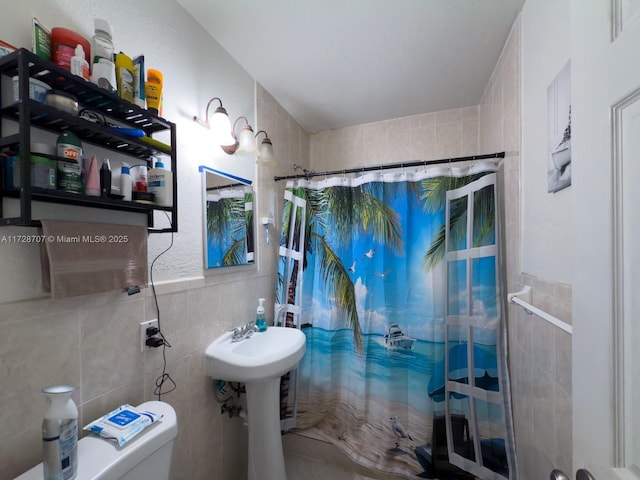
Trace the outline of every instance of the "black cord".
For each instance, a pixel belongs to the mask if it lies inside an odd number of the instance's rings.
[[[176,390],[177,386],[175,382],[166,371],[167,364],[166,355],[166,348],[171,348],[171,345],[167,338],[164,334],[161,327],[161,319],[157,296],[153,279],[153,269],[156,261],[165,253],[172,248],[174,241],[174,235],[172,230],[171,235],[171,241],[169,246],[155,257],[151,264],[150,271],[150,281],[154,300],[157,314],[158,326],[159,334],[163,341],[162,348],[163,363],[162,374],[156,379],[154,393],[160,402],[162,394],[166,394]],[[166,382],[170,382],[170,388],[163,392],[163,388]],[[171,221],[167,212],[164,212],[169,222]]]

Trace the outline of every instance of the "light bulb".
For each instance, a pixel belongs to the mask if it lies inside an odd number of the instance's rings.
[[[231,145],[235,144],[235,140],[231,134],[231,127],[230,120],[225,109],[222,107],[218,107],[211,119],[210,124],[211,131],[213,132],[214,140],[218,145]]]
[[[256,140],[252,130],[251,126],[247,124],[243,128],[238,138],[238,149],[236,150],[236,154],[246,156],[257,156],[261,153],[258,150]]]

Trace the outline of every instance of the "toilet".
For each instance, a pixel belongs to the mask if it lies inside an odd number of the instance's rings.
[[[78,469],[76,480],[169,480],[170,467],[174,440],[177,434],[177,424],[175,411],[168,403],[157,401],[150,401],[137,406],[141,410],[147,410],[164,416],[142,432],[128,444],[123,447],[117,447],[115,443],[91,434],[84,437],[78,443]],[[15,480],[42,480],[43,476],[42,463],[29,470]]]

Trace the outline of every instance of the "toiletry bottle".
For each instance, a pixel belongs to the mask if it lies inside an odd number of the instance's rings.
[[[163,163],[159,160],[155,162],[155,167],[148,171],[148,191],[153,192],[155,196],[154,199],[155,204],[162,206],[172,206],[173,200],[173,175],[171,171],[165,169]]]
[[[133,71],[134,83],[133,90],[134,104],[142,108],[146,108],[145,83],[145,78],[144,55],[139,55],[133,59]]]
[[[105,158],[100,169],[99,175],[100,181],[100,191],[102,197],[108,197],[111,192],[111,171],[110,166],[109,159]]]
[[[132,181],[130,173],[130,166],[126,163],[122,163],[121,167],[120,184],[120,192],[123,196],[123,200],[128,201],[132,201]]]
[[[256,319],[256,324],[258,331],[262,332],[267,329],[267,325],[265,317],[265,310],[264,306],[265,298],[258,298],[259,304],[257,308]]]
[[[77,407],[71,398],[71,394],[74,388],[66,385],[57,385],[43,388],[42,392],[47,396],[47,406],[42,425],[43,451],[43,478],[49,480],[71,480],[75,478],[77,473],[78,413]]]
[[[56,145],[57,147],[57,156],[64,158],[57,161],[57,177],[58,189],[71,193],[82,193],[82,175],[83,153],[82,145],[78,137],[70,131],[66,130],[58,136]]]
[[[163,75],[161,72],[155,69],[147,69],[147,80],[145,83],[145,92],[147,103],[147,109],[162,116]]]
[[[147,192],[148,183],[147,166],[143,165],[137,165],[130,168],[130,172],[132,179],[132,187],[133,191],[138,192]]]
[[[115,55],[116,78],[118,95],[123,99],[133,103],[134,97],[133,93],[134,91],[133,63],[131,58],[122,52],[121,52]]]
[[[91,196],[100,196],[101,194],[100,181],[97,163],[97,159],[94,154],[89,161],[89,165],[86,172],[86,184],[85,191],[86,195]]]
[[[90,68],[88,63],[85,58],[85,53],[83,48],[81,44],[78,44],[75,49],[75,55],[71,58],[70,63],[70,70],[72,74],[79,76],[85,79],[85,80],[89,80],[90,76]]]
[[[95,33],[92,39],[92,43],[91,48],[92,52],[91,73],[91,82],[101,87],[111,91],[116,91],[116,84],[115,65],[113,61],[114,46],[112,40],[112,31],[111,26],[107,21],[100,19],[94,19]]]

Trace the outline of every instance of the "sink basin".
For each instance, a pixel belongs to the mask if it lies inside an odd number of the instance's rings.
[[[279,377],[295,367],[305,352],[306,338],[304,334],[296,328],[279,327],[269,327],[265,332],[257,332],[247,339],[236,342],[231,342],[232,332],[226,333],[210,344],[206,351],[208,375],[217,379],[244,383],[269,378]]]
[[[248,480],[287,480],[281,438],[280,415],[280,377],[297,366],[305,351],[306,345],[306,337],[298,328],[278,327],[268,327],[266,331],[253,333],[252,337],[236,342],[232,342],[232,332],[226,333],[209,345],[206,351],[206,364],[207,374],[217,380],[245,383],[248,417]]]

